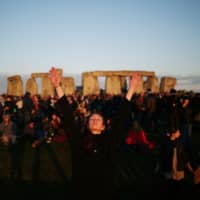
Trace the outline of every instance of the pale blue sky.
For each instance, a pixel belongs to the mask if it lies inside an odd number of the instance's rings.
[[[179,75],[185,76],[190,75],[200,75],[200,0],[0,0],[0,73],[6,72],[16,74],[39,72],[47,72],[52,65],[63,68],[65,73],[80,73],[85,71],[104,70],[144,70],[155,71],[156,74]]]

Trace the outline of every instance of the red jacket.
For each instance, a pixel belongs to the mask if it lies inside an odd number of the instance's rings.
[[[144,131],[145,130],[136,130],[138,131],[130,129],[128,133],[128,135],[125,142],[127,143],[125,144],[131,145],[144,144],[148,146],[150,150],[151,149],[154,148],[154,144],[153,142],[148,140],[146,135]]]

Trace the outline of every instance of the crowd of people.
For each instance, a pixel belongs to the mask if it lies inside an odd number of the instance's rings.
[[[85,96],[78,92],[71,95],[65,95],[61,85],[61,77],[54,67],[49,70],[49,77],[55,89],[55,95],[43,98],[39,94],[33,95],[27,91],[23,96],[19,97],[4,94],[0,95],[0,145],[12,146],[22,142],[29,141],[32,148],[36,148],[44,143],[64,143],[68,142],[70,145],[72,165],[71,191],[74,198],[80,196],[90,199],[110,199],[114,198],[115,192],[113,181],[115,175],[113,170],[117,164],[118,151],[132,151],[139,152],[140,157],[145,156],[153,155],[155,160],[155,175],[160,177],[168,190],[178,194],[186,190],[188,186],[185,176],[186,169],[194,179],[194,188],[199,188],[199,169],[200,163],[199,148],[193,146],[192,136],[193,130],[199,127],[199,121],[195,121],[195,117],[200,113],[200,95],[197,93],[178,93],[174,88],[168,93],[153,93],[149,90],[138,94],[136,91],[141,78],[138,74],[134,74],[130,79],[129,88],[120,95],[110,95],[103,93],[96,95],[89,95]],[[21,175],[14,168],[11,174],[13,177]]]

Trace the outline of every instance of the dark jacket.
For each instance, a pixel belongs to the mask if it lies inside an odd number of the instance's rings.
[[[177,170],[179,170],[180,171],[185,169],[186,167],[186,165],[189,161],[189,155],[184,146],[181,142],[180,139],[175,140],[177,141],[172,141],[168,138],[164,138],[167,140],[161,145],[161,152],[160,156],[161,162],[161,170],[164,172],[168,172],[172,171],[172,167],[173,151],[174,147],[176,147],[177,151]]]
[[[113,121],[113,125],[110,133],[106,132],[99,135],[94,135],[87,131],[81,132],[74,119],[74,115],[73,110],[68,103],[65,96],[58,100],[56,107],[62,112],[62,116],[64,128],[70,143],[71,149],[72,171],[72,183],[73,195],[77,194],[88,199],[94,199],[95,198],[91,194],[96,194],[95,199],[100,199],[107,197],[109,200],[109,196],[112,195],[113,187],[113,179],[116,154],[119,142],[120,134],[127,130],[128,126],[127,122],[130,116],[131,110],[131,103],[124,99],[120,105]]]

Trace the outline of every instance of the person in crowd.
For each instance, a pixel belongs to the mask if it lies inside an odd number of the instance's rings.
[[[176,195],[181,195],[185,194],[185,192],[189,191],[189,185],[187,181],[186,182],[185,173],[187,169],[192,175],[194,174],[194,170],[188,152],[182,142],[180,138],[181,134],[180,130],[176,128],[172,128],[169,134],[167,134],[161,146],[160,153],[160,170],[161,174],[163,177],[166,185],[169,190],[168,189],[169,194]]]
[[[197,158],[196,162],[194,166],[194,177],[193,181],[194,185],[194,194],[195,192],[198,196],[200,193],[200,152],[197,153]]]
[[[192,130],[192,110],[190,102],[191,102],[190,97],[188,96],[183,96],[180,101],[179,111],[180,125],[181,139],[187,150],[191,153],[192,149]]]
[[[73,198],[80,197],[88,199],[112,199],[114,195],[113,172],[114,174],[116,153],[118,142],[118,136],[127,129],[127,122],[129,119],[131,111],[131,100],[141,80],[141,76],[136,73],[134,73],[130,79],[129,88],[126,95],[120,105],[112,123],[112,133],[108,134],[107,135],[104,115],[100,111],[96,112],[95,111],[88,117],[88,121],[86,129],[80,129],[74,119],[74,110],[69,104],[61,86],[61,77],[54,66],[49,70],[49,77],[58,97],[57,106],[56,104],[57,109],[61,114],[65,131],[68,135],[67,137],[71,147],[72,171],[71,188]],[[80,130],[84,130],[84,132],[80,132]]]
[[[2,118],[4,110],[4,105],[5,99],[3,95],[0,95],[0,122],[2,122]]]
[[[14,144],[16,141],[16,130],[17,128],[15,122],[11,120],[11,114],[7,112],[6,111],[3,115],[3,120],[0,124],[0,130],[1,142],[5,145]]]
[[[144,130],[141,126],[137,120],[134,120],[131,125],[130,129],[128,130],[128,134],[125,141],[126,145],[127,145],[131,148],[135,149],[141,152],[147,152],[155,147],[155,143],[154,142],[149,140]]]
[[[48,143],[66,143],[67,139],[65,132],[62,126],[61,119],[59,115],[59,113],[53,112],[49,118],[48,122],[46,123],[45,124],[43,128],[44,129],[46,133],[44,138],[47,144]]]
[[[17,124],[12,120],[11,115],[12,117],[11,113],[5,112],[3,115],[3,120],[0,124],[0,142],[4,145],[8,147],[9,156],[10,162],[10,180],[20,180],[22,177],[21,158],[21,154],[19,150],[17,134]]]

